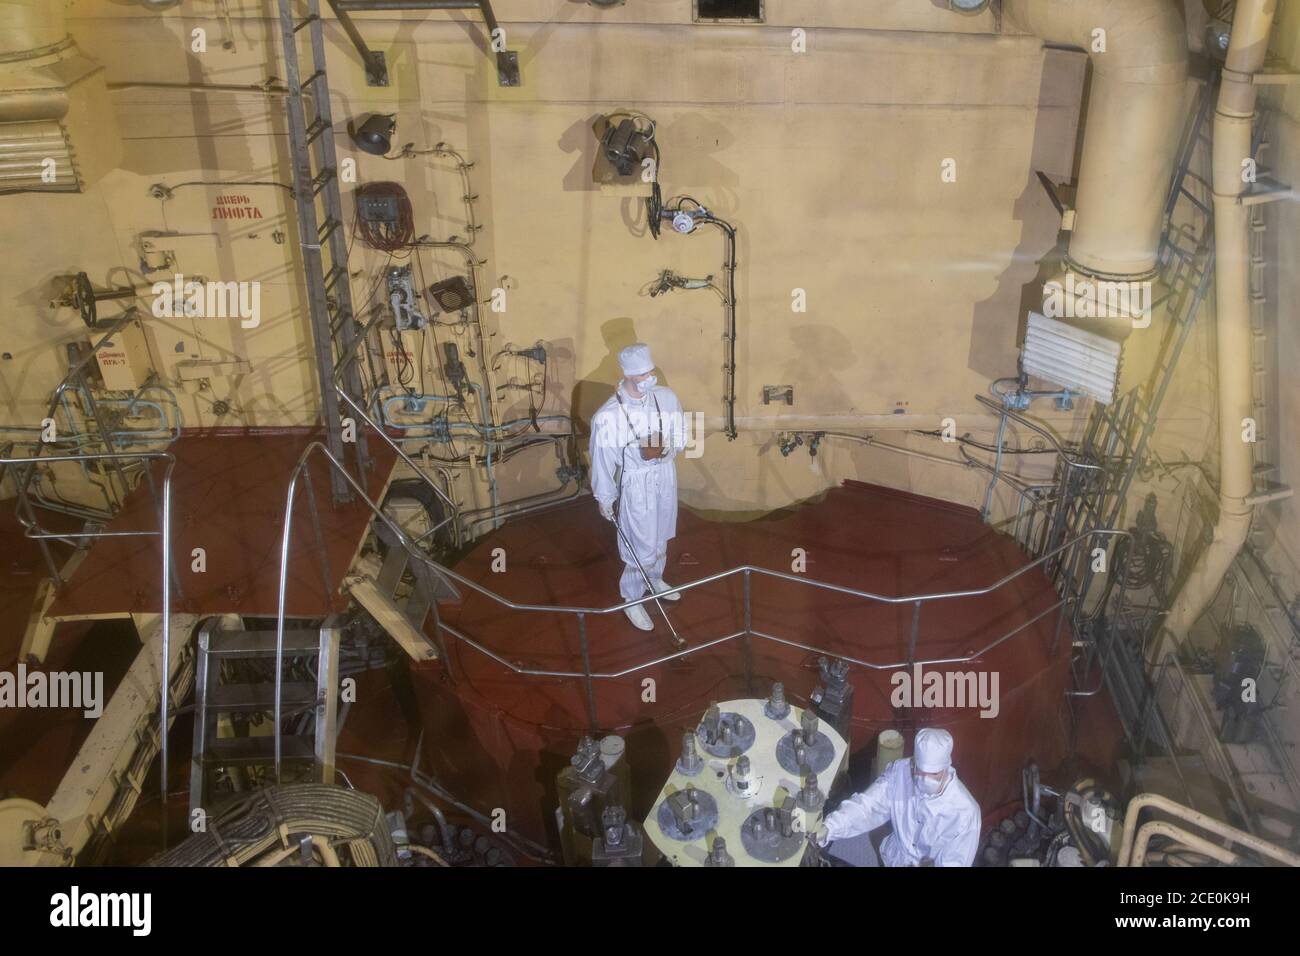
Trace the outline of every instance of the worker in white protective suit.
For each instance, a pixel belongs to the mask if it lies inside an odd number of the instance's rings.
[[[828,815],[814,837],[819,846],[869,832],[889,822],[893,828],[879,849],[885,866],[972,866],[980,839],[981,815],[977,802],[957,777],[951,761],[954,738],[945,730],[928,728],[917,731],[913,757],[895,760],[866,790],[845,799],[836,810]]]
[[[591,420],[591,484],[603,518],[617,522],[619,554],[625,565],[619,584],[623,600],[637,600],[647,593],[647,577],[656,593],[669,589],[663,577],[667,556],[667,541],[675,536],[678,503],[674,457],[686,446],[681,405],[673,391],[657,384],[649,347],[641,342],[624,348],[617,357],[624,376],[613,396],[598,409]],[[626,608],[624,613],[638,629],[650,631],[654,626],[644,604]],[[664,594],[662,599],[677,601],[679,594]]]

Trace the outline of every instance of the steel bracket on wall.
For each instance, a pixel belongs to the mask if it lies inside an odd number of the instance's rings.
[[[371,86],[387,86],[389,82],[387,67],[382,53],[370,49],[349,14],[359,12],[437,10],[479,10],[488,29],[490,46],[496,55],[499,86],[509,87],[519,86],[521,82],[517,51],[496,48],[504,43],[505,33],[500,27],[493,12],[490,0],[326,0],[366,65],[367,84]]]

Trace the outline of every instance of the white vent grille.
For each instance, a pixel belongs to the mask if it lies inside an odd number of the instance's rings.
[[[1113,403],[1118,376],[1121,348],[1121,342],[1030,311],[1022,353],[1022,369],[1027,373],[1074,392],[1087,395],[1104,404]]]
[[[82,187],[64,128],[57,120],[26,123],[0,123],[0,193],[17,190],[28,191],[75,192]]]

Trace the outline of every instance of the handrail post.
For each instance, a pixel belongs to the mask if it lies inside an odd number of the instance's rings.
[[[588,639],[585,614],[579,612],[577,616],[579,636],[583,667],[586,703],[590,728],[594,735],[598,730],[598,726],[590,662]]]
[[[318,507],[310,474],[310,466],[303,468],[304,489],[309,507],[309,513],[312,523],[318,551],[320,559],[318,564],[322,577],[324,599],[327,607],[332,606],[332,597],[331,578],[327,551],[325,545],[319,515]]]
[[[744,674],[746,693],[752,696],[753,692],[752,626],[751,571],[747,566],[743,574],[743,590],[744,600],[743,619],[745,636],[743,644],[744,666]]]
[[[307,452],[291,476],[286,497],[280,559],[280,574],[276,631],[275,677],[274,698],[274,766],[277,784],[281,777],[282,742],[281,737],[283,667],[283,653],[286,605],[288,557],[291,534],[294,499],[298,477],[302,472]]]
[[[1073,564],[1077,557],[1077,549],[1080,542],[1076,542],[1069,550],[1070,557],[1066,561],[1064,553],[1061,567],[1063,568],[1061,601],[1054,635],[1049,654],[1049,658],[1054,657],[1057,651],[1066,608],[1069,604],[1073,580]],[[1083,594],[1076,596],[1073,614],[1077,614],[1083,605]]]
[[[160,775],[162,823],[161,831],[163,850],[167,848],[168,829],[167,808],[168,786],[168,748],[170,680],[171,608],[171,483],[174,464],[174,459],[168,463],[163,480],[162,548],[163,555],[162,586],[162,666],[160,726]]]
[[[919,631],[919,622],[921,614],[922,604],[922,600],[917,600],[914,604],[914,608],[908,645],[907,658],[909,667],[914,663]]]
[[[1004,409],[1000,419],[996,440],[996,458],[992,477],[986,490],[983,506],[981,510],[981,518],[987,523],[990,514],[993,494],[1001,472],[1004,439],[1007,422],[1007,415]]]
[[[18,479],[18,469],[14,469],[14,478],[20,507],[24,509],[33,529],[38,532],[42,531],[27,492],[27,488],[36,466],[34,462],[26,470],[26,475],[20,483]],[[49,547],[48,541],[43,537],[38,537],[38,544],[44,561],[52,579],[55,591],[60,591],[64,583]]]
[[[433,619],[434,639],[444,666],[448,678],[453,686],[457,683],[455,672],[447,649],[448,643],[442,639],[443,626],[437,600],[431,600],[430,609]]]

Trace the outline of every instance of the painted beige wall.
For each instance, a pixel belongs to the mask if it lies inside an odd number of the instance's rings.
[[[607,12],[564,0],[517,0],[497,6],[524,71],[521,89],[500,89],[477,22],[457,14],[367,15],[362,31],[389,58],[396,80],[386,91],[364,87],[358,61],[339,30],[330,24],[330,66],[336,116],[395,110],[399,143],[449,143],[473,162],[485,287],[509,276],[508,312],[488,320],[491,349],[543,340],[552,350],[546,411],[590,412],[616,378],[614,351],[636,338],[652,343],[666,380],[711,426],[704,458],[681,463],[683,498],[707,509],[765,509],[807,496],[842,477],[859,477],[971,503],[982,501],[985,480],[977,472],[868,448],[827,443],[818,459],[779,456],[772,435],[789,428],[869,428],[889,441],[955,459],[955,447],[903,434],[949,417],[987,439],[990,422],[973,399],[996,376],[1013,373],[1025,287],[1056,240],[1057,217],[1033,175],[1036,169],[1063,180],[1071,174],[1085,63],[1081,54],[1043,50],[1036,38],[994,35],[992,16],[961,18],[926,0],[775,3],[767,27],[691,25],[688,0],[634,3]],[[179,386],[185,424],[303,424],[314,416],[314,392],[285,191],[249,189],[265,219],[233,225],[211,221],[215,189],[188,187],[164,203],[148,196],[153,182],[287,179],[282,104],[256,95],[208,95],[135,89],[114,94],[127,151],[124,166],[82,197],[7,197],[0,237],[7,312],[0,375],[0,411],[7,420],[35,421],[63,368],[58,343],[84,334],[74,314],[47,308],[49,279],[83,268],[99,283],[126,279],[142,231],[195,234],[170,242],[186,275],[262,281],[262,327],[248,331],[214,320],[154,324],[152,361],[170,376],[176,361],[249,359],[253,371],[237,377],[214,367],[206,388]],[[592,117],[620,107],[642,108],[659,122],[665,197],[689,193],[738,226],[739,235],[738,441],[719,435],[723,315],[715,295],[680,291],[652,300],[643,290],[661,269],[720,277],[723,249],[716,232],[648,239],[639,202],[601,195],[590,183]],[[69,5],[73,35],[114,81],[257,83],[281,74],[271,2],[231,2],[232,21],[185,18],[191,7],[159,15],[109,0],[77,0]],[[340,135],[340,155],[358,158],[361,179],[401,179],[416,202],[417,230],[438,238],[465,233],[459,180],[444,160],[386,162],[355,152]],[[353,296],[363,301],[382,258],[357,248]],[[760,404],[763,384],[794,384],[793,409]],[[1204,436],[1204,389],[1192,384],[1187,429]],[[1087,408],[1059,417],[1044,402],[1034,408],[1071,435]],[[429,280],[460,269],[456,257],[424,257]],[[544,487],[553,458],[517,459]],[[190,30],[208,30],[208,53],[189,53]],[[807,29],[808,53],[790,52],[793,25]],[[808,312],[790,311],[794,288],[807,290]],[[957,160],[957,183],[939,179],[944,158]],[[227,399],[235,411],[218,420],[211,400]]]

